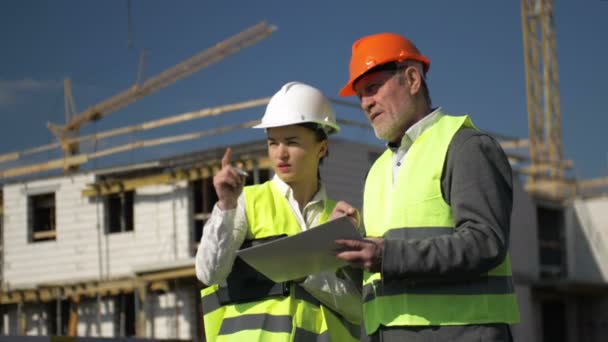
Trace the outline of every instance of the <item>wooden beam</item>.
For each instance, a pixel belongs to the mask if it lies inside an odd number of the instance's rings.
[[[528,166],[514,169],[515,172],[521,173],[529,175],[537,175],[542,177],[545,173],[551,170],[559,167],[559,162],[555,161],[554,163],[540,163],[535,166]],[[570,168],[573,164],[572,160],[565,160],[560,162],[564,165],[562,167],[566,168]]]
[[[37,240],[51,238],[56,238],[56,230],[44,230],[46,231],[33,232],[32,235],[33,240]]]
[[[162,281],[155,281],[150,283],[150,289],[151,291],[155,291],[168,292],[170,288],[168,281],[164,280],[160,280]]]
[[[146,282],[152,282],[166,280],[171,280],[181,278],[188,278],[196,276],[196,272],[194,266],[180,269],[175,269],[171,270],[152,273],[138,276],[140,279]]]
[[[41,302],[48,302],[54,299],[53,292],[49,289],[40,289],[39,292],[39,298]]]
[[[5,162],[17,160],[20,157],[21,153],[17,152],[10,152],[8,153],[7,153],[0,155],[0,163]],[[58,143],[57,146],[59,145]]]
[[[76,295],[77,296],[72,297],[70,303],[70,308],[68,326],[68,330],[67,335],[71,337],[73,337],[77,336],[77,331],[78,317],[79,319],[78,313],[80,300],[80,296]]]
[[[23,292],[23,301],[26,302],[33,302],[38,300],[39,296],[38,297],[38,292],[35,290],[28,290]]]
[[[56,169],[63,168],[67,167],[71,165],[79,165],[84,163],[88,161],[87,155],[78,155],[76,156],[58,159],[43,163],[9,169],[0,171],[0,178],[8,178],[20,176],[32,173],[36,173]]]
[[[168,173],[164,173],[156,175],[146,176],[118,182],[95,184],[82,191],[82,196],[85,197],[102,196],[114,193],[118,193],[124,191],[130,191],[140,187],[161,184],[167,184],[173,182],[185,180],[189,181],[208,177],[212,174],[209,169],[205,167],[202,167],[179,172],[174,174]]]
[[[140,141],[103,150],[94,153],[77,155],[72,157],[57,159],[44,163],[4,170],[0,172],[0,178],[10,178],[27,174],[45,171],[61,168],[71,165],[80,165],[92,159],[98,158],[117,153],[139,148],[156,146],[164,144],[203,138],[204,137],[228,132],[240,129],[249,128],[259,123],[259,120],[253,120],[247,122],[194,133],[185,134],[156,139]]]
[[[525,138],[513,140],[504,141],[500,142],[500,144],[503,149],[512,149],[525,147],[529,147],[530,143],[529,139]]]
[[[93,297],[99,294],[103,295],[110,294],[129,293],[133,292],[135,288],[142,285],[142,281],[137,278],[128,278],[126,279],[120,279],[104,281],[100,282],[98,281],[70,284],[43,285],[36,289],[18,290],[9,291],[0,293],[0,304],[13,304],[27,302],[46,302],[57,299],[82,297]]]
[[[107,183],[98,183],[91,185],[81,193],[83,197],[103,196],[114,193],[118,193],[124,191],[130,191],[141,187],[162,184],[166,184],[181,181],[189,181],[211,177],[219,171],[217,165],[220,161],[214,161],[204,165],[200,165],[185,169],[169,171],[159,174],[140,177]],[[267,168],[271,166],[268,157],[261,157],[255,161],[247,161],[244,166],[245,171],[253,171],[253,165],[256,164],[261,168]]]
[[[26,335],[27,327],[27,320],[25,312],[23,312],[23,304],[24,303],[20,302],[17,305],[17,310],[18,330],[18,335],[22,335],[22,336]]]
[[[136,336],[142,338],[146,337],[146,313],[145,306],[147,294],[147,290],[146,286],[139,286],[136,291],[136,296],[137,294],[136,300],[138,304],[137,306],[136,331]]]
[[[67,138],[63,141],[66,144],[80,143],[86,141],[98,141],[112,137],[132,133],[144,131],[191,120],[220,115],[234,111],[266,105],[270,98],[266,97],[242,102],[206,108],[196,111],[189,112],[176,115],[135,125],[110,130],[84,136],[73,138]],[[13,152],[0,154],[0,163],[17,160],[22,156],[38,153],[55,149],[61,147],[61,143],[57,142],[19,152]]]
[[[575,188],[571,182],[564,180],[538,180],[533,183],[529,183],[525,185],[525,190],[539,197],[560,201],[565,199],[575,194]]]
[[[591,189],[608,186],[608,177],[601,177],[603,178],[598,178],[586,180],[583,180],[578,182],[578,186],[583,189]]]

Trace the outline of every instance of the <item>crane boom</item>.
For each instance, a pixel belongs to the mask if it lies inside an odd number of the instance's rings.
[[[68,131],[73,131],[78,129],[86,123],[97,120],[108,114],[116,111],[139,99],[173,83],[229,55],[234,53],[243,48],[249,46],[266,37],[276,30],[275,26],[270,25],[265,22],[262,22],[246,30],[192,57],[187,60],[172,67],[146,81],[140,86],[136,84],[127,90],[115,95],[108,99],[90,107],[82,113],[75,116],[59,130],[64,134]]]

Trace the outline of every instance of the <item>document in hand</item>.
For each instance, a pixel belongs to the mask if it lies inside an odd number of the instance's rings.
[[[361,236],[349,218],[345,216],[328,222],[295,235],[275,240],[270,242],[237,251],[237,255],[258,271],[273,281],[278,282],[293,280],[324,271],[330,271],[346,265],[347,263],[334,257],[336,253],[341,247],[333,242],[338,239],[362,240]]]

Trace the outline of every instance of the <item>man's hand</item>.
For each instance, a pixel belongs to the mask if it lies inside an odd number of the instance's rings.
[[[228,147],[222,159],[222,168],[213,178],[213,184],[218,197],[218,205],[221,210],[230,210],[236,208],[237,204],[237,200],[243,188],[244,180],[230,164],[230,160],[232,151]]]
[[[381,271],[382,262],[382,258],[384,250],[384,239],[371,237],[363,240],[335,240],[336,244],[343,246],[345,250],[336,254],[337,258],[348,262],[351,266],[364,269],[365,270],[373,273]]]
[[[343,216],[349,216],[355,227],[359,228],[360,222],[360,218],[358,210],[346,202],[342,201],[338,201],[336,205],[329,218],[329,220],[333,220]]]

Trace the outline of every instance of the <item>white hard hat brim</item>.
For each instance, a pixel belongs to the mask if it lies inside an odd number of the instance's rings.
[[[257,125],[251,127],[257,129],[263,129],[279,127],[283,127],[305,123],[315,123],[321,126],[325,132],[329,135],[337,133],[340,131],[340,127],[329,122],[305,121],[294,123],[293,122],[287,123],[266,123],[262,122]]]

